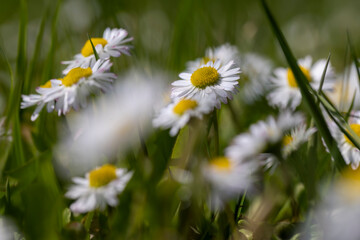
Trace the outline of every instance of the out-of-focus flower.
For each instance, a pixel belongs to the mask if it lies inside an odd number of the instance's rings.
[[[214,48],[207,48],[205,55],[203,58],[199,58],[194,61],[189,61],[187,64],[187,69],[192,72],[194,71],[203,65],[208,63],[210,61],[214,62],[218,60],[219,60],[222,67],[224,65],[231,61],[233,61],[235,65],[239,66],[240,62],[239,53],[237,47],[227,43]]]
[[[199,67],[191,73],[187,72],[184,72],[179,75],[181,79],[174,82],[172,84],[173,87],[171,97],[174,98],[185,98],[199,97],[201,98],[216,97],[216,107],[220,109],[221,102],[226,103],[228,98],[232,99],[233,94],[237,92],[238,80],[239,78],[240,68],[235,65],[232,60],[224,65],[221,64],[221,61],[217,60],[215,62],[209,61]]]
[[[302,97],[293,73],[291,69],[282,68],[278,68],[274,70],[275,77],[270,78],[272,87],[272,91],[266,96],[271,106],[276,106],[283,109],[288,107],[294,109],[300,105]],[[324,59],[319,60],[312,64],[312,58],[309,56],[306,57],[298,61],[299,66],[311,86],[316,90],[319,88],[322,74],[325,68],[326,60]],[[335,75],[332,68],[329,64],[323,87],[322,89],[325,91],[333,89],[334,84],[335,80]]]
[[[352,169],[356,169],[359,167],[360,159],[360,151],[351,141],[338,127],[334,122],[330,122],[329,125],[329,130],[330,128],[332,134],[338,145],[340,151],[347,165],[351,164]],[[355,111],[351,113],[352,117],[349,117],[348,122],[350,127],[355,133],[359,138],[360,136],[360,111]]]
[[[326,195],[323,202],[318,207],[315,213],[315,222],[317,230],[323,237],[320,239],[335,240],[341,239],[344,240],[355,240],[360,239],[360,229],[358,226],[358,220],[360,216],[360,193],[359,189],[360,183],[360,170],[353,170],[348,167],[343,173]],[[305,229],[305,231],[309,231],[309,229]]]
[[[316,128],[309,128],[308,130],[305,123],[295,126],[295,128],[291,129],[290,133],[285,135],[283,138],[282,143],[282,153],[285,158],[294,151],[298,149],[303,143],[307,142],[309,138],[312,134],[316,132]]]
[[[186,98],[178,99],[161,110],[158,115],[153,121],[154,127],[171,128],[170,133],[171,136],[175,136],[181,128],[185,126],[189,121],[193,117],[202,118],[203,114],[208,114],[214,108],[215,102],[215,98],[210,97],[205,99],[194,98],[190,99]]]
[[[155,75],[151,78],[136,70],[134,70],[129,73],[121,77],[123,81],[114,86],[114,90],[100,98],[95,102],[92,108],[88,108],[84,112],[68,117],[68,124],[73,134],[64,137],[57,149],[57,158],[60,165],[72,171],[72,174],[81,173],[104,163],[104,157],[112,157],[125,151],[129,147],[139,143],[139,134],[146,136],[150,129],[153,111],[153,107],[159,105],[164,87],[161,82],[165,82],[162,75]]]
[[[224,201],[230,200],[230,199],[238,197],[240,193],[244,192],[250,189],[254,181],[254,175],[253,175],[257,165],[254,161],[238,161],[231,158],[224,156],[226,157],[218,157],[211,160],[203,166],[203,173],[204,177],[208,180],[211,186],[211,204],[214,208],[218,208],[222,206]]]
[[[13,140],[12,139],[11,130],[7,130],[7,131],[4,129],[5,117],[1,118],[0,119],[0,139],[5,139],[9,141]]]
[[[341,111],[348,111],[354,97],[355,96],[353,107],[354,110],[360,110],[360,101],[359,80],[355,65],[351,65],[351,67],[349,67],[343,72],[345,72],[342,77],[339,77],[334,86],[334,90],[327,93],[327,95],[337,108]]]
[[[133,40],[132,37],[127,38],[128,32],[122,28],[118,29],[116,28],[112,29],[108,28],[104,32],[102,38],[90,38],[100,59],[107,59],[112,56],[113,57],[118,57],[122,54],[130,55],[129,51],[131,47],[125,44]],[[87,40],[81,51],[81,53],[74,56],[74,60],[67,61],[63,61],[62,64],[68,65],[64,71],[63,69],[63,74],[67,74],[71,69],[79,67],[86,68],[92,66],[96,61],[92,46],[90,40]]]
[[[9,219],[5,217],[0,217],[0,239],[3,240],[14,240],[16,235],[17,229],[13,222]]]
[[[106,92],[112,88],[112,83],[117,78],[115,74],[108,72],[113,64],[108,60],[99,59],[94,65],[95,66],[84,68],[78,67],[71,69],[65,77],[61,79],[52,79],[45,84],[37,88],[38,95],[22,95],[23,102],[21,104],[21,109],[37,105],[35,110],[31,117],[32,121],[36,120],[40,112],[46,104],[48,112],[55,110],[58,112],[59,116],[62,114],[66,114],[72,108],[77,110],[81,107],[85,107],[87,103],[87,98],[90,93],[94,93],[96,94],[100,91]]]
[[[241,59],[240,68],[241,66],[242,71],[241,75],[243,79],[244,84],[241,88],[240,93],[243,97],[246,102],[251,103],[257,99],[261,96],[268,90],[269,86],[268,81],[269,81],[272,69],[272,62],[264,57],[257,54],[250,53],[244,55]]]
[[[117,195],[123,191],[134,173],[128,172],[127,169],[117,168],[115,166],[107,164],[95,169],[86,174],[85,178],[76,177],[72,179],[75,185],[71,186],[69,190],[65,195],[67,197],[71,199],[78,199],[70,207],[71,211],[78,213],[85,213],[97,209],[104,210],[107,205],[114,207],[118,204],[118,200]]]
[[[258,156],[258,154],[265,153],[268,147],[272,147],[271,146],[281,142],[286,132],[303,122],[303,118],[301,114],[297,113],[293,113],[289,111],[285,111],[280,114],[276,120],[273,116],[268,117],[266,121],[260,121],[250,126],[249,131],[241,134],[235,137],[232,144],[225,150],[227,156],[231,158],[240,160]]]

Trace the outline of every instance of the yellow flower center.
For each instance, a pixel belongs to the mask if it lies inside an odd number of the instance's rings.
[[[45,83],[46,84],[40,85],[40,88],[51,88],[51,81],[50,80]]]
[[[184,114],[187,110],[196,108],[198,105],[197,101],[189,99],[182,99],[177,103],[173,109],[173,112],[179,115],[180,115]]]
[[[68,74],[62,79],[58,79],[61,80],[63,85],[68,87],[74,85],[72,84],[76,84],[80,79],[84,77],[88,77],[92,75],[92,69],[90,68],[82,68],[78,67],[70,70]]]
[[[87,57],[93,54],[94,54],[92,46],[90,41],[88,40],[87,40],[81,51],[81,54],[85,57]],[[104,47],[108,43],[106,39],[102,38],[91,38],[91,40],[95,48],[98,44],[100,44]]]
[[[210,166],[216,169],[216,170],[223,171],[230,171],[232,166],[232,165],[230,161],[227,157],[219,157],[212,159],[210,162]]]
[[[283,146],[287,146],[287,145],[291,144],[292,140],[293,142],[293,137],[289,135],[285,135],[283,138],[282,143]]]
[[[110,182],[117,178],[116,173],[116,167],[112,165],[108,164],[106,164],[101,167],[93,170],[89,173],[89,182],[90,186],[96,188],[106,185]]]
[[[191,76],[191,82],[195,87],[199,88],[204,89],[208,86],[209,86],[213,85],[217,83],[219,79],[219,74],[217,70],[214,68],[209,66],[207,67],[203,67],[196,70]]]
[[[360,137],[360,124],[350,124],[350,128],[356,133],[356,135]],[[344,134],[344,135],[346,142],[350,144],[354,147],[355,147],[355,146],[348,137]]]
[[[287,77],[288,83],[290,87],[297,88],[298,86],[293,73],[291,69],[289,68],[287,72]],[[305,76],[308,81],[311,82],[311,78],[309,70],[301,66],[300,67],[300,68],[302,72]]]

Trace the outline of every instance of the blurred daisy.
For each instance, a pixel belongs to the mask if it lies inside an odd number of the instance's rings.
[[[133,173],[129,172],[125,169],[117,168],[112,165],[106,164],[89,172],[84,178],[77,177],[72,179],[75,185],[71,186],[69,190],[65,195],[68,198],[73,199],[77,199],[70,207],[71,211],[78,213],[86,213],[97,209],[104,210],[107,205],[114,207],[118,204],[118,200],[117,195],[124,190]]]
[[[318,232],[322,235],[321,239],[334,240],[342,239],[343,240],[355,240],[360,239],[360,230],[358,226],[358,220],[360,216],[360,193],[359,189],[360,183],[360,174],[359,170],[353,170],[349,168],[344,171],[339,179],[338,178],[328,193],[327,191],[325,196],[323,196],[323,202],[318,206],[314,217]],[[309,229],[305,229],[305,231],[309,231]]]
[[[211,160],[203,166],[203,173],[204,177],[208,180],[211,186],[211,204],[216,208],[221,207],[224,201],[234,198],[238,197],[240,193],[247,191],[251,187],[254,180],[253,174],[256,169],[255,161],[237,161],[226,156],[224,157],[218,157]]]
[[[360,159],[360,151],[350,140],[337,126],[334,122],[330,122],[329,125],[329,130],[330,128],[332,134],[338,145],[340,151],[347,165],[351,164],[352,169],[356,169],[359,167]],[[359,138],[360,136],[360,111],[356,111],[352,112],[352,117],[349,118],[348,123],[350,127],[355,133]]]
[[[293,73],[290,68],[278,68],[273,71],[275,76],[270,78],[272,87],[272,89],[267,96],[270,105],[278,107],[283,109],[289,107],[293,109],[300,105],[302,97]],[[306,57],[298,61],[299,66],[312,88],[316,90],[319,88],[322,74],[326,64],[326,60],[324,59],[319,60],[312,65],[312,58],[309,56]],[[323,87],[322,89],[325,91],[333,89],[335,79],[335,75],[332,68],[329,63]]]
[[[280,114],[276,120],[273,116],[268,117],[266,121],[260,121],[250,126],[249,131],[241,134],[235,137],[230,146],[225,149],[226,155],[234,159],[240,160],[250,158],[258,158],[261,156],[258,154],[266,153],[266,150],[270,147],[280,143],[282,140],[286,132],[290,130],[299,124],[303,122],[303,116],[298,113],[293,113],[289,111],[285,111]]]
[[[241,64],[240,64],[242,71],[241,75],[243,80],[244,86],[241,87],[240,94],[246,102],[251,103],[257,99],[261,96],[268,90],[269,86],[268,82],[271,74],[272,68],[272,62],[264,57],[257,54],[249,53],[251,54],[245,54],[241,59]]]
[[[56,150],[56,157],[57,163],[65,169],[69,169],[70,172],[66,173],[60,172],[59,174],[77,175],[102,164],[104,157],[111,158],[126,152],[129,147],[139,144],[139,133],[145,138],[151,129],[151,119],[153,115],[153,107],[158,105],[161,101],[161,96],[164,89],[163,83],[168,78],[156,73],[152,78],[137,70],[134,70],[120,77],[122,81],[117,83],[109,94],[104,95],[96,100],[93,108],[88,108],[78,114],[70,115],[68,119],[68,124],[73,134],[64,135]]]
[[[161,110],[157,116],[153,121],[153,126],[157,128],[159,127],[166,128],[164,129],[170,128],[170,135],[175,136],[181,128],[183,128],[189,121],[192,117],[196,117],[201,119],[203,115],[209,113],[213,108],[215,104],[216,100],[210,97],[202,100],[182,98],[183,99],[178,99]]]
[[[202,65],[191,73],[185,72],[179,75],[181,79],[174,82],[172,84],[173,87],[171,97],[174,98],[186,98],[199,97],[201,98],[216,97],[216,107],[220,109],[221,102],[226,103],[228,98],[232,99],[233,94],[237,92],[238,81],[240,77],[240,68],[235,65],[232,60],[224,65],[221,65],[221,61],[217,60],[214,62],[210,61],[207,63]]]
[[[3,240],[9,240],[22,239],[26,239],[24,238],[20,238],[22,237],[17,228],[11,219],[2,216],[1,218],[0,216],[0,239]]]
[[[351,67],[347,67],[341,77],[339,77],[334,86],[334,90],[330,92],[326,93],[326,94],[334,104],[341,111],[348,111],[352,102],[354,95],[355,97],[353,108],[355,110],[360,110],[360,99],[359,80],[355,65],[352,63]]]
[[[311,135],[315,133],[316,132],[316,128],[309,128],[308,130],[304,123],[294,127],[296,128],[291,129],[290,133],[285,135],[282,140],[282,153],[284,158],[285,158],[290,155],[293,151],[297,150],[303,143],[307,142]]]
[[[115,74],[108,72],[112,64],[109,60],[100,60],[95,63],[93,67],[83,68],[78,67],[73,69],[62,79],[52,79],[44,85],[37,88],[38,95],[22,95],[23,101],[21,104],[21,109],[36,105],[37,106],[31,118],[32,121],[36,120],[40,112],[46,104],[48,112],[55,110],[58,112],[58,115],[65,114],[72,108],[77,110],[81,107],[85,107],[87,103],[87,98],[90,93],[94,93],[96,94],[100,91],[106,92],[112,88],[112,83],[116,78]]]
[[[100,59],[107,59],[112,56],[113,57],[118,57],[122,54],[130,55],[129,49],[132,47],[126,44],[134,39],[131,37],[127,38],[128,32],[122,28],[118,29],[116,28],[112,29],[108,28],[104,31],[102,38],[90,38]],[[88,39],[82,49],[80,54],[75,55],[74,60],[67,61],[63,61],[62,64],[68,65],[64,71],[63,69],[63,74],[67,74],[71,69],[79,67],[86,68],[92,66],[96,60],[91,43]]]
[[[1,118],[0,119],[0,140],[3,139],[7,139],[5,140],[11,141],[12,139],[11,130],[6,130],[4,129],[5,117]]]
[[[188,70],[193,72],[194,71],[203,65],[208,63],[210,61],[214,62],[219,59],[221,65],[224,65],[231,61],[235,64],[239,66],[240,61],[239,56],[238,48],[227,43],[215,48],[207,48],[205,55],[203,58],[199,58],[194,61],[191,61],[187,63],[187,68]]]

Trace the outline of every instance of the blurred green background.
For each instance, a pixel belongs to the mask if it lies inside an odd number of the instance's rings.
[[[258,1],[248,0],[197,1],[189,0],[153,0],[131,1],[101,0],[65,0],[61,1],[49,0],[32,0],[27,2],[28,23],[26,55],[29,62],[33,53],[36,39],[43,16],[47,14],[44,36],[41,46],[41,52],[35,68],[35,77],[32,81],[32,88],[48,79],[43,75],[37,74],[46,63],[50,47],[53,42],[51,37],[52,25],[58,3],[59,12],[55,26],[56,36],[54,60],[51,64],[55,77],[59,77],[63,68],[59,61],[71,59],[79,51],[87,38],[87,33],[94,37],[102,35],[103,30],[107,27],[121,27],[127,29],[134,40],[133,58],[122,58],[117,65],[123,69],[130,65],[151,63],[161,69],[174,72],[174,79],[169,79],[169,83],[177,78],[176,74],[185,68],[185,62],[198,57],[202,55],[207,47],[214,46],[228,42],[237,46],[243,52],[256,52],[267,56],[274,60],[276,64],[284,64],[284,58],[272,33]],[[278,20],[291,46],[297,57],[302,57],[309,54],[316,58],[325,58],[331,51],[333,64],[339,72],[344,68],[344,58],[347,38],[345,31],[349,30],[356,47],[360,37],[358,15],[357,9],[360,9],[360,2],[355,0],[321,0],[317,1],[307,0],[295,0],[291,1],[279,0],[270,0],[269,4]],[[16,60],[20,13],[20,1],[14,0],[2,0],[0,11],[0,45],[13,67]],[[2,56],[0,68],[0,113],[4,110],[5,100],[8,96],[10,82],[6,66]]]

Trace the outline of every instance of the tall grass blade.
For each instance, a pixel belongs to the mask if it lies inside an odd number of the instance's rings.
[[[45,27],[47,18],[48,18],[49,13],[48,9],[43,16],[39,30],[36,40],[35,45],[33,56],[28,67],[28,69],[25,80],[23,90],[23,94],[29,94],[31,86],[31,83],[33,83],[32,79],[34,79],[34,74],[36,63],[37,62],[40,55],[42,44]]]
[[[87,34],[89,40],[91,44],[95,57],[96,61],[99,59],[99,56],[93,43],[89,34]]]

